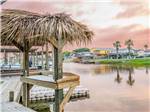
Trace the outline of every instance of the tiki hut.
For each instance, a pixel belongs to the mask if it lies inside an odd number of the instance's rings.
[[[59,48],[61,43],[61,50],[66,43],[71,43],[75,42],[79,45],[81,41],[82,42],[86,43],[90,41],[93,34],[86,26],[80,23],[75,21],[68,15],[63,13],[52,15],[43,15],[25,11],[17,10],[12,10],[4,9],[6,10],[2,10],[1,20],[2,24],[1,37],[1,45],[14,45],[24,52],[27,51],[33,46],[45,44],[46,41],[50,42],[54,47]]]
[[[53,47],[53,58],[54,62],[53,72],[54,80],[57,81],[57,80],[62,78],[63,77],[62,64],[62,56],[61,52],[64,45],[68,43],[73,44],[71,43],[75,43],[80,44],[81,42],[86,43],[87,43],[92,40],[93,32],[88,29],[86,25],[82,24],[81,23],[74,20],[68,15],[64,13],[61,13],[52,15],[48,14],[48,15],[34,13],[20,10],[16,10],[4,9],[3,11],[2,9],[1,19],[1,23],[2,27],[1,32],[1,45],[13,45],[19,48],[24,54],[24,59],[23,69],[27,71],[27,75],[29,75],[29,60],[29,50],[30,50],[32,46],[44,45],[47,42],[51,43]],[[56,96],[55,103],[55,111],[57,112],[61,110],[59,106],[63,96],[62,92],[62,88],[60,89],[56,89],[55,92],[55,98]],[[25,90],[26,95],[24,95],[24,97],[28,96],[28,92],[27,94]]]

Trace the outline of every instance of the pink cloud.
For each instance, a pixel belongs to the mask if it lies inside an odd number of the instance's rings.
[[[2,5],[2,9],[18,9],[23,10],[30,11],[38,13],[45,13],[49,12],[49,13],[57,11],[55,7],[52,7],[51,4],[50,6],[48,2],[43,2],[29,1],[15,1],[11,0],[13,1],[7,1],[6,3]]]
[[[123,27],[119,26],[109,26],[106,28],[99,28],[102,26],[95,26],[97,27],[92,26],[92,22],[96,23],[101,20],[101,18],[97,19],[94,18],[89,26],[92,27],[95,34],[95,35],[92,42],[89,44],[85,46],[86,45],[66,45],[64,49],[72,50],[80,47],[91,47],[89,48],[98,47],[113,47],[112,44],[115,40],[118,40],[122,42],[122,46],[124,47],[124,41],[129,38],[133,39],[134,41],[134,46],[137,48],[142,48],[145,43],[148,44],[150,44],[150,29],[146,29],[144,26],[137,24],[135,24]],[[65,11],[67,11],[71,13],[75,19],[76,21],[76,16],[80,16],[87,15],[81,19],[83,20],[78,20],[84,23],[88,23],[87,18],[90,18],[91,16],[98,17],[91,14],[94,14],[92,13],[87,12],[93,10],[91,11],[93,12],[99,9],[97,8],[95,8],[94,5],[93,5],[89,7],[80,7],[80,3],[82,3],[82,2],[78,0],[79,1],[73,0],[74,1],[67,0],[63,0],[60,4],[57,0],[52,2],[52,0],[47,2],[34,1],[34,0],[31,1],[27,0],[18,1],[8,0],[4,5],[3,3],[2,8],[7,9],[5,8],[12,9],[20,9],[34,12],[43,13],[55,13]],[[128,0],[120,0],[125,2],[119,2],[120,5],[125,8],[124,12],[120,12],[116,17],[117,18],[132,17],[141,15],[142,13],[146,14],[148,13],[143,13],[147,11],[147,6],[146,9],[143,7],[142,3],[131,3],[129,6],[129,2],[130,1],[126,2]],[[87,8],[86,10],[83,8]],[[75,5],[79,4],[78,5],[78,6]],[[98,13],[96,14],[101,14],[99,13]]]
[[[149,5],[148,4],[148,0],[142,0],[144,1],[136,0],[131,0],[133,1],[129,0],[114,0],[115,4],[116,2],[119,3],[124,9],[124,10],[117,14],[115,18],[118,18],[116,19],[121,18],[128,18],[140,16],[148,16],[150,13]]]
[[[38,13],[56,13],[65,12],[68,6],[70,9],[72,6],[76,6],[74,4],[78,5],[78,4],[82,3],[81,1],[77,0],[64,0],[60,1],[56,0],[55,1],[51,0],[47,1],[33,0],[29,1],[31,0],[8,0],[7,2],[2,5],[2,9],[19,9],[23,10],[30,11]],[[75,11],[80,15],[81,15],[84,13],[81,11]]]
[[[148,44],[149,46],[150,42],[150,29],[145,28],[144,29],[142,25],[134,24],[133,25],[122,27],[113,26],[106,28],[100,29],[102,28],[96,28],[94,31],[95,35],[92,42],[90,44],[86,45],[82,45],[78,46],[79,45],[72,45],[74,46],[69,45],[65,46],[65,50],[70,50],[82,47],[87,47],[92,48],[97,47],[99,48],[104,47],[108,48],[109,47],[113,47],[113,42],[116,42],[114,41],[119,40],[121,42],[122,46],[123,47],[127,47],[124,44],[126,39],[132,39],[134,42],[134,47],[137,48],[143,48],[144,44]]]
[[[129,39],[129,38],[133,40],[134,42],[134,47],[137,48],[142,48],[144,43],[146,44],[150,44],[150,29],[145,28],[141,28],[141,25],[135,25],[137,24],[133,25],[132,25],[124,27],[119,27],[113,26],[108,28],[102,29],[100,29],[95,32],[96,34],[96,36],[93,42],[94,47],[113,47],[112,44],[113,42],[117,40],[121,41],[122,45],[122,47],[126,47],[124,45],[125,40]]]

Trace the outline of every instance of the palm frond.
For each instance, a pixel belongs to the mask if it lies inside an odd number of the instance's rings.
[[[16,41],[17,43],[24,44],[24,40],[28,41],[31,46],[38,45],[39,45],[50,39],[55,39],[56,41],[60,41],[60,40],[66,43],[71,43],[71,44],[75,42],[78,44],[82,42],[85,43],[87,43],[91,41],[93,34],[93,32],[89,30],[87,26],[79,22],[77,22],[70,17],[69,15],[62,13],[51,15],[44,15],[30,12],[26,11],[18,10],[14,10],[4,9],[3,11],[2,9],[1,22],[2,26],[1,35],[1,44],[4,45],[8,45],[12,44],[12,41]]]

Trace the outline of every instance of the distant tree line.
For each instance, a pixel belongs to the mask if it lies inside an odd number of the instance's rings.
[[[129,39],[125,41],[125,46],[127,46],[129,58],[131,58],[131,50],[134,45],[133,42],[133,40]],[[117,41],[114,42],[113,45],[114,46],[116,50],[117,58],[118,60],[119,54],[119,50],[121,47],[121,42],[117,40]],[[144,45],[145,51],[148,49],[148,45],[146,44]]]

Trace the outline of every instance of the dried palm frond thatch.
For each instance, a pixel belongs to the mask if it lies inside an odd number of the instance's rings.
[[[1,5],[7,1],[8,0],[1,0],[0,3]]]
[[[65,43],[71,43],[75,42],[78,44],[81,42],[87,43],[87,42],[91,41],[92,35],[93,37],[93,32],[88,29],[87,26],[73,20],[69,15],[62,13],[51,15],[44,15],[30,12],[26,11],[18,10],[14,10],[4,9],[3,11],[2,9],[1,22],[2,26],[1,35],[1,44],[4,45],[8,45],[12,43],[19,43],[22,45],[24,45],[25,40],[26,41],[28,42],[30,46],[43,44],[43,42],[48,41],[54,42],[53,43],[53,44],[59,40],[61,40]]]

